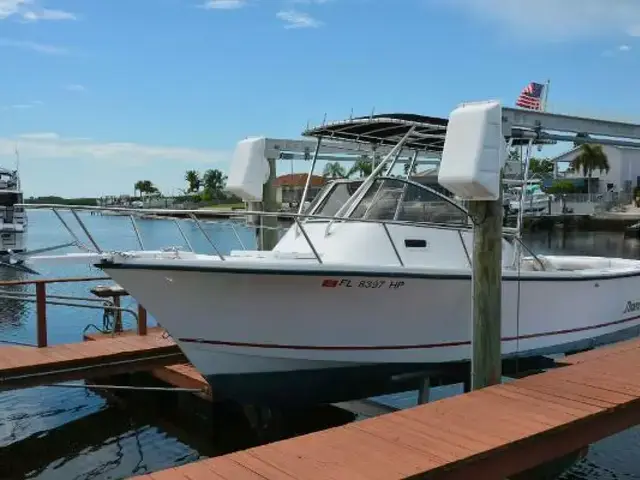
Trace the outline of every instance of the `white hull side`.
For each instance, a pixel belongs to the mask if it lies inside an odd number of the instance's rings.
[[[422,278],[320,274],[310,271],[285,274],[232,273],[120,268],[104,270],[144,305],[179,343],[186,355],[203,374],[236,374],[295,369],[331,367],[343,365],[400,363],[413,364],[434,364],[469,360],[471,350],[471,284],[469,276]],[[640,325],[640,308],[629,312],[626,303],[640,301],[640,275],[589,280],[503,280],[503,354],[545,352]],[[350,280],[351,286],[322,287],[324,280]],[[361,280],[384,282],[380,288],[357,288]],[[520,286],[520,314],[518,319],[518,282]],[[224,354],[225,360],[216,359],[216,353]]]

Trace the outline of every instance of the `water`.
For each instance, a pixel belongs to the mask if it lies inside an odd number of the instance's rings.
[[[40,387],[0,394],[0,479],[76,480],[117,479],[170,467],[251,445],[254,439],[246,438],[239,427],[226,425],[222,435],[212,435],[204,429],[179,428],[180,423],[166,418],[146,403],[143,409],[130,406],[125,409],[88,390]],[[564,476],[564,480],[621,479],[640,479],[640,464],[635,457],[640,450],[640,429],[635,428],[600,442],[590,448],[589,456]],[[536,252],[601,255],[640,258],[640,241],[633,239],[623,239],[622,234],[598,233],[589,234],[535,234],[526,239]],[[90,323],[100,325],[102,315],[99,311],[48,305],[49,344],[82,341],[82,330]],[[36,336],[34,304],[0,298],[0,340],[34,344]],[[127,217],[84,215],[84,219],[103,248],[136,248],[137,241]],[[29,214],[29,249],[66,243],[70,238],[50,212],[34,211]],[[141,220],[138,225],[147,249],[184,243],[171,221]],[[103,276],[100,271],[90,266],[74,265],[39,269],[44,277]],[[224,253],[240,246],[228,224],[209,224],[206,229]],[[60,284],[48,286],[48,293],[88,296],[88,284]],[[213,251],[195,226],[184,223],[183,228],[197,251]],[[417,394],[407,393],[384,397],[386,402],[399,407],[415,405]],[[241,226],[236,229],[243,243],[249,248],[255,247],[255,236],[251,230]],[[459,393],[459,386],[433,388],[431,397],[435,399]],[[0,280],[16,280],[33,278],[28,274],[0,269]],[[298,418],[293,429],[299,434],[307,430]],[[122,307],[133,306],[134,301],[124,298]],[[133,326],[132,318],[123,317],[126,326]],[[33,291],[33,287],[13,287],[23,291]]]

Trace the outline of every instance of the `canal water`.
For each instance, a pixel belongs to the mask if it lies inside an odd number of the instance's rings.
[[[242,429],[228,423],[224,431],[211,435],[201,429],[195,431],[145,405],[129,408],[122,408],[90,390],[75,388],[39,387],[0,394],[0,479],[76,480],[117,479],[158,470],[231,451],[254,443],[255,439],[242,439]],[[593,445],[587,457],[564,476],[564,480],[607,479],[640,479],[640,463],[636,460],[640,449],[640,429],[632,429]],[[536,252],[599,255],[640,258],[640,241],[609,233],[584,233],[550,234],[546,233],[530,234],[525,240]],[[47,310],[50,344],[82,341],[82,330],[90,324],[101,325],[101,311],[50,305]],[[36,336],[34,303],[0,299],[0,341],[34,344]],[[103,249],[137,248],[137,241],[128,217],[88,215],[82,216]],[[70,238],[53,215],[46,211],[30,211],[28,248],[33,249],[67,242]],[[139,220],[138,224],[146,249],[184,244],[179,232],[170,220]],[[255,248],[255,235],[249,228],[236,224],[236,235],[228,222],[205,225],[208,233],[224,252],[240,247],[240,241],[248,248]],[[42,277],[102,276],[100,271],[90,266],[70,265],[41,268]],[[193,225],[186,222],[181,226],[197,251],[213,251],[202,233]],[[48,286],[48,293],[68,295],[88,296],[89,284],[60,284]],[[417,401],[415,392],[386,396],[382,401],[397,407],[410,407]],[[0,280],[23,280],[35,277],[28,274],[0,268]],[[432,399],[459,393],[459,386],[433,388]],[[300,433],[319,427],[303,425],[303,419],[298,419],[295,431]],[[17,290],[32,292],[33,287],[12,287]],[[133,326],[133,320],[125,315],[125,326]],[[125,299],[122,306],[134,306],[133,300]]]

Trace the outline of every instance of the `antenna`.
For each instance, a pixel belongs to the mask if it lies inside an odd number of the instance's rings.
[[[17,145],[14,146],[15,151],[16,161],[16,170],[15,168],[16,176],[16,185],[19,190],[21,189],[20,180],[19,170],[20,164],[20,156]]]
[[[353,108],[352,106],[350,113],[349,119],[352,120],[353,118]]]

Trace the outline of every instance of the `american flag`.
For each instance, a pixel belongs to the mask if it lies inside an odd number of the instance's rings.
[[[544,89],[544,85],[535,82],[531,82],[523,89],[521,93],[516,102],[516,106],[523,108],[535,110],[541,110],[542,106],[542,94]]]

